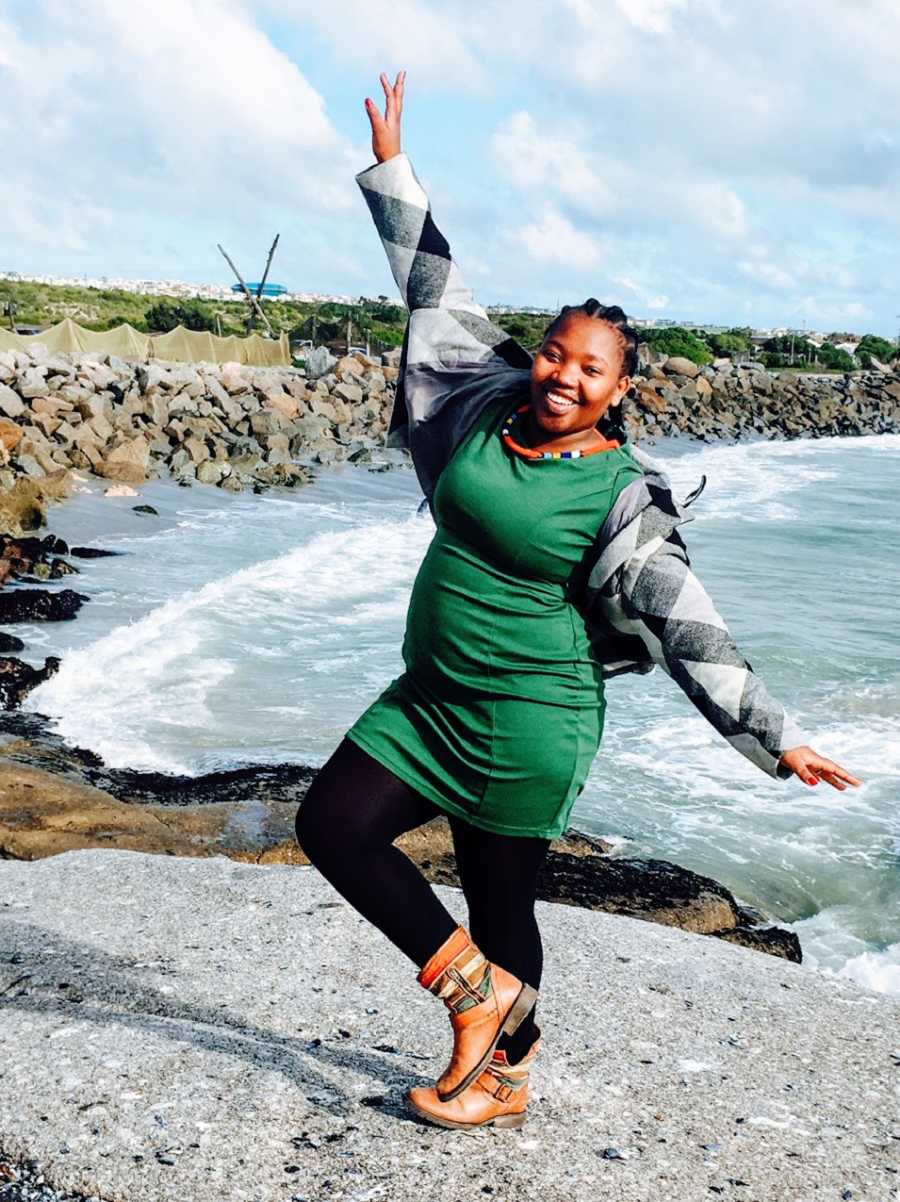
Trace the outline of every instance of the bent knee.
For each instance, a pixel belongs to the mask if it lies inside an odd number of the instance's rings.
[[[300,806],[295,819],[295,832],[298,844],[311,863],[319,867],[337,858],[343,861],[352,860],[387,846],[392,842],[392,835],[382,830],[380,824],[370,821],[361,810],[355,807],[348,813],[346,807],[335,806],[325,790],[319,790],[313,786]]]

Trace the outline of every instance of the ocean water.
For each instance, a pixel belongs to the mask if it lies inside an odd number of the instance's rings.
[[[618,852],[667,858],[714,877],[800,935],[807,964],[853,978],[873,989],[900,994],[900,633],[898,622],[900,435],[714,445],[664,439],[645,448],[664,462],[681,497],[707,474],[707,488],[691,509],[696,519],[682,529],[694,565],[752,667],[807,732],[810,745],[862,778],[862,787],[843,790],[771,780],[733,751],[662,671],[614,678],[607,685],[608,708],[603,744],[573,816],[574,826],[618,839]],[[51,652],[64,658],[59,674],[32,693],[24,708],[50,715],[66,739],[96,751],[114,766],[194,773],[253,762],[324,762],[348,726],[401,668],[400,646],[410,586],[434,529],[429,515],[417,515],[420,494],[412,471],[371,472],[350,466],[323,471],[313,485],[295,493],[232,496],[215,489],[152,482],[136,498],[103,498],[101,485],[84,481],[71,501],[53,511],[50,529],[75,543],[93,542],[125,553],[115,558],[82,562],[83,575],[60,582],[92,597],[75,621],[20,628],[34,664]],[[159,517],[134,514],[137,501],[156,505]]]

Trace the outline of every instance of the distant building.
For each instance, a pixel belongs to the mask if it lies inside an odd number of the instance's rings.
[[[258,291],[262,297],[273,298],[285,295],[288,291],[287,287],[281,284],[273,283],[266,283],[261,286],[258,282],[248,282],[246,286],[248,290],[255,295]],[[243,294],[243,287],[238,283],[231,285],[231,291]]]

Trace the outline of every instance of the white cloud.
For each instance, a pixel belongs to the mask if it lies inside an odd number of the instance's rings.
[[[674,11],[685,7],[688,0],[616,0],[617,7],[634,26],[643,31],[658,34],[666,34],[671,26],[671,17]]]
[[[157,0],[152,6],[121,4],[116,0],[86,0],[71,9],[46,0],[35,6],[34,20],[18,28],[0,0],[0,42],[4,47],[0,134],[13,171],[4,173],[6,231],[9,235],[10,212],[20,239],[79,253],[102,242],[102,229],[117,222],[123,235],[136,210],[184,223],[228,212],[222,224],[241,213],[245,224],[254,224],[277,203],[331,214],[358,204],[351,176],[363,156],[330,122],[323,99],[297,67],[256,28],[241,5],[227,0]]]
[[[420,93],[449,84],[457,91],[481,93],[490,89],[490,76],[472,27],[479,17],[464,0],[431,4],[418,0],[334,0],[327,4],[317,0],[261,0],[260,6],[301,29],[306,37],[311,29],[325,43],[338,62],[348,64],[366,74],[368,87],[376,89],[373,100],[383,96],[377,78],[383,69],[392,78],[401,67],[407,69],[410,83]]]
[[[512,244],[524,246],[533,261],[544,266],[561,266],[576,275],[597,265],[602,258],[600,245],[593,237],[576,227],[564,215],[548,203],[534,220],[507,233],[506,237]]]

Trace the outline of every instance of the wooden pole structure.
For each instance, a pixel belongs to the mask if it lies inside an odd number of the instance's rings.
[[[220,244],[217,244],[217,248],[226,260],[234,273],[239,283],[250,306],[251,310],[256,312],[265,325],[270,335],[274,337],[272,328],[265,314],[262,310],[256,298],[250,292],[246,284],[228,254]]]
[[[265,268],[262,278],[258,286],[256,294],[257,300],[259,300],[266,282],[273,256],[281,234],[276,234],[275,238],[268,254],[267,262]]]

